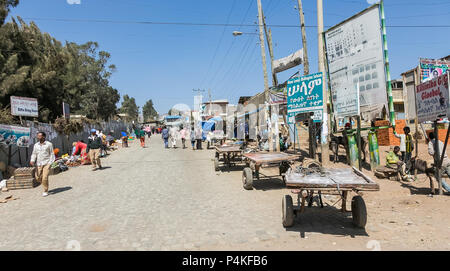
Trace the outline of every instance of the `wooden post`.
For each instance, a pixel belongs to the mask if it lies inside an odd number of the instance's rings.
[[[358,154],[358,159],[359,169],[361,172],[362,168],[362,164],[361,153],[362,153],[361,148],[361,117],[359,116],[357,116],[357,136]]]
[[[443,195],[442,184],[441,174],[440,159],[439,141],[438,134],[438,124],[436,119],[434,122],[435,147],[434,145],[435,151],[434,159],[435,171],[436,179],[438,183],[438,187],[439,195]]]

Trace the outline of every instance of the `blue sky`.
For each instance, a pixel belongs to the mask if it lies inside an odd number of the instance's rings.
[[[232,103],[236,103],[239,96],[253,95],[264,89],[263,76],[258,36],[253,34],[234,37],[231,32],[238,30],[247,33],[256,33],[257,11],[256,0],[56,0],[20,0],[20,4],[10,15],[23,17],[27,22],[34,20],[43,32],[47,32],[59,40],[81,43],[97,41],[102,49],[111,53],[111,63],[117,65],[117,72],[111,77],[111,83],[122,95],[127,94],[136,98],[138,106],[142,106],[148,99],[152,99],[158,112],[165,113],[175,104],[182,103],[192,106],[194,93],[192,89],[211,89],[212,99],[228,99]],[[401,73],[417,65],[419,57],[430,58],[439,58],[450,54],[450,28],[389,27],[387,31],[392,78],[399,78]],[[450,0],[385,0],[387,24],[393,26],[432,25],[450,25]],[[298,11],[294,9],[298,0],[261,0],[268,25],[299,25]],[[369,6],[368,0],[324,0],[324,18],[325,30]],[[302,48],[300,28],[272,26],[275,58],[280,58]],[[303,0],[306,24],[307,28],[308,51],[311,73],[317,72],[317,33],[316,0]],[[237,26],[207,26],[138,24],[143,21],[227,24],[234,24]],[[281,83],[301,68],[300,66],[277,75]],[[110,22],[92,22],[95,20],[102,20]],[[59,21],[54,19],[68,19],[68,21]],[[67,2],[78,2],[81,4],[71,4]]]

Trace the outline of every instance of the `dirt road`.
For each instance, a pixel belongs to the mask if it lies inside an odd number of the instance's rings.
[[[0,205],[0,250],[210,250],[370,250],[374,249],[393,250],[450,249],[450,198],[446,196],[428,197],[427,184],[423,177],[411,187],[387,180],[380,180],[381,191],[365,194],[368,211],[368,223],[366,229],[357,229],[352,226],[350,215],[341,213],[333,205],[338,199],[332,195],[325,198],[325,208],[313,207],[300,217],[293,228],[285,229],[281,223],[281,197],[289,192],[278,179],[255,182],[255,190],[244,191],[241,180],[242,168],[216,173],[213,167],[214,152],[210,150],[194,151],[187,149],[164,149],[160,137],[153,137],[143,150],[136,141],[127,149],[119,149],[103,160],[105,170],[92,172],[88,166],[75,168],[50,178],[51,195],[45,198],[41,197],[41,187],[29,190],[17,190],[0,194],[1,198],[11,195],[20,199]]]

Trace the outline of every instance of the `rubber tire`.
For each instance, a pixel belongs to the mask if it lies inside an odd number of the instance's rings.
[[[219,160],[220,159],[216,158],[215,157],[214,164],[215,171],[219,171]]]
[[[210,149],[210,142],[208,140],[207,145],[207,149]]]
[[[220,155],[217,151],[215,154],[215,158],[219,159],[220,157]]]
[[[243,188],[247,190],[252,190],[253,188],[253,172],[250,168],[246,167],[245,169],[244,167],[242,179],[243,183]]]
[[[365,203],[362,197],[360,196],[354,196],[352,199],[351,208],[352,206],[352,214],[353,224],[357,227],[361,228],[365,228],[367,221],[367,211]]]
[[[294,216],[293,201],[291,196],[290,195],[286,195],[283,197],[282,204],[282,223],[284,227],[292,227],[294,224]]]

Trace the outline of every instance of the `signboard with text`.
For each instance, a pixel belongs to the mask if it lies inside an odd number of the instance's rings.
[[[443,60],[429,59],[425,59],[421,58],[420,61],[420,81],[422,82],[426,82],[430,80],[438,77],[442,75],[447,73],[447,72],[450,68],[450,61]]]
[[[11,106],[11,114],[15,116],[17,116],[38,117],[38,103],[37,99],[24,97],[11,96],[10,98]]]
[[[316,121],[321,121],[323,113],[323,73],[318,73],[295,78],[288,80],[287,87],[287,111],[288,123],[292,124],[295,123],[295,116],[300,113],[307,113],[314,112],[314,117],[312,118]]]
[[[16,145],[20,147],[25,147],[29,145],[30,135],[30,129],[29,127],[25,127],[6,125],[0,125],[0,144],[9,145]]]
[[[420,124],[427,121],[433,121],[441,118],[450,116],[449,96],[449,73],[437,77],[421,84],[416,87],[416,105],[417,117]]]
[[[341,90],[339,94],[335,97],[333,105],[335,111],[336,117],[340,118],[358,116],[360,115],[359,90],[359,84],[355,84],[353,88]]]
[[[325,32],[325,37],[328,67],[333,105],[337,103],[342,103],[342,95],[346,95],[351,100],[353,100],[355,87],[359,87],[359,103],[361,107],[361,111],[366,112],[370,110],[367,106],[387,104],[386,83],[386,77],[382,41],[380,10],[379,4],[376,4],[356,15],[331,28]]]

